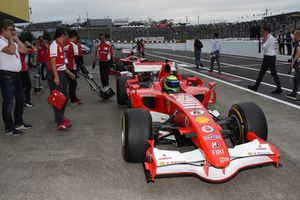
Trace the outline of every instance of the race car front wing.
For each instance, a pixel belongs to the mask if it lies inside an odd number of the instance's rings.
[[[230,179],[240,171],[243,169],[268,164],[274,164],[278,167],[280,155],[279,151],[272,145],[259,138],[254,132],[248,133],[248,138],[250,142],[236,146],[228,149],[230,157],[230,164],[224,168],[216,168],[208,163],[203,153],[198,149],[183,153],[178,152],[180,151],[160,150],[154,147],[154,141],[149,141],[150,147],[146,154],[146,162],[144,163],[148,182],[154,182],[155,177],[163,176],[182,175],[195,175],[209,182],[223,182]],[[224,162],[227,161],[228,158],[224,158]]]

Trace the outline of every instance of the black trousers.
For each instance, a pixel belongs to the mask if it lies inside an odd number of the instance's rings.
[[[283,43],[279,44],[279,49],[280,55],[284,55],[285,53],[285,45],[286,44]]]
[[[270,69],[271,73],[272,76],[276,84],[278,90],[281,90],[281,85],[279,77],[278,78],[275,62],[276,64],[276,56],[267,56],[265,55],[263,59],[262,64],[258,77],[256,81],[255,87],[258,88],[264,76],[268,69]]]
[[[5,127],[6,130],[10,130],[10,131],[14,129],[15,125],[22,125],[23,123],[24,98],[23,86],[22,81],[21,72],[16,73],[4,71],[0,70],[0,77],[2,88],[1,87],[2,101],[3,99],[2,106],[2,116]],[[14,108],[14,118],[13,120],[12,114]]]
[[[76,80],[72,80],[68,75],[67,77],[69,85],[69,97],[71,102],[74,102],[77,98],[76,92],[77,86],[77,80],[75,79]],[[68,69],[76,76],[74,77],[77,77],[77,70],[72,70]]]
[[[77,68],[78,71],[80,67],[84,65],[84,61],[83,56],[75,56],[75,61]]]
[[[54,76],[52,71],[49,71],[47,72],[48,84],[51,91],[55,89],[59,90],[61,92],[66,96],[68,96],[67,92],[68,90],[68,82],[66,73],[64,71],[58,72],[59,79],[60,81],[60,85],[56,85],[54,82]],[[55,121],[59,126],[61,124],[64,118],[65,109],[66,107],[66,103],[65,106],[61,109],[60,110],[54,107],[53,106],[54,111]]]
[[[287,55],[292,55],[292,44],[288,43],[286,44],[287,50]]]
[[[25,103],[30,103],[31,101],[31,96],[30,98],[31,90],[32,86],[30,76],[28,71],[24,71],[24,73],[23,71],[21,75],[22,77],[23,85],[25,97]]]
[[[294,80],[294,84],[292,93],[293,95],[297,95],[298,89],[299,89],[300,81],[300,70],[298,67],[295,71]]]
[[[47,79],[45,77],[45,73],[44,72],[47,68],[47,63],[45,62],[40,62],[39,65],[39,70],[38,68],[40,76],[42,79],[43,80]]]
[[[100,61],[99,63],[100,71],[100,77],[102,85],[102,87],[105,87],[109,85],[109,74],[110,66],[110,62],[104,62]]]
[[[220,60],[220,53],[219,52],[215,52],[214,55],[216,56],[211,57],[210,70],[213,70],[214,66],[214,62],[216,61],[218,68],[219,71],[221,71]]]

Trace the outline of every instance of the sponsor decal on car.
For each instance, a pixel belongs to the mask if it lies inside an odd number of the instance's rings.
[[[173,158],[171,157],[169,157],[165,154],[161,155],[164,157],[158,158],[158,160],[169,160]]]
[[[203,110],[194,110],[189,113],[193,116],[197,116],[202,115],[206,112]]]
[[[189,121],[188,117],[185,117],[185,126],[188,127],[189,125]]]
[[[200,116],[200,117],[195,118],[195,121],[201,124],[206,124],[211,120],[209,118],[204,116]]]
[[[223,149],[218,149],[216,150],[212,150],[212,154],[215,155],[224,155],[225,154],[225,150]]]
[[[184,108],[189,109],[193,109],[202,108],[201,104],[197,101],[191,97],[186,94],[178,94],[173,96],[177,102],[179,102]]]
[[[261,155],[270,155],[273,153],[269,152],[248,152],[248,156],[252,156]]]
[[[229,157],[220,157],[219,159],[221,163],[227,162],[230,161]]]
[[[210,133],[214,132],[214,128],[210,126],[203,126],[201,129],[202,131],[206,133]]]
[[[158,163],[160,166],[171,165],[183,163],[187,163],[186,162],[185,160],[181,161],[172,161],[160,162]]]
[[[212,148],[218,148],[219,147],[219,143],[217,142],[213,142],[212,144]]]
[[[204,136],[203,139],[206,140],[214,140],[219,139],[222,137],[220,135],[216,135],[210,134],[211,135]]]

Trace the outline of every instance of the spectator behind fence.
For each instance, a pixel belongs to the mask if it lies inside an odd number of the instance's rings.
[[[292,93],[286,95],[286,97],[290,98],[291,99],[296,100],[297,94],[299,88],[300,80],[300,30],[296,30],[294,36],[295,43],[294,44],[294,53],[292,57],[292,61],[291,65],[290,74],[291,74],[293,68],[295,70],[294,79],[294,84]]]
[[[3,103],[2,106],[2,114],[3,120],[5,127],[5,134],[10,135],[17,136],[22,134],[22,130],[31,128],[31,125],[25,124],[23,121],[24,99],[24,92],[22,84],[21,71],[22,69],[20,57],[20,53],[27,54],[27,48],[19,39],[16,33],[15,25],[12,21],[8,20],[4,20],[1,24],[0,35],[0,68],[1,84],[2,86],[1,91]],[[14,104],[14,119],[12,116],[13,108]]]
[[[263,39],[263,43],[262,47],[263,49],[264,55],[261,68],[257,79],[255,85],[251,86],[249,84],[248,88],[254,91],[257,91],[260,84],[265,74],[270,67],[271,74],[273,77],[277,87],[278,88],[270,93],[275,94],[280,94],[282,93],[280,80],[277,74],[276,67],[275,45],[276,41],[274,37],[270,34],[270,29],[268,26],[264,25],[263,27],[262,25]]]
[[[199,67],[199,66],[203,67],[203,64],[201,62],[201,53],[203,46],[202,42],[197,38],[195,38],[194,43],[194,49],[195,63],[197,70]]]
[[[219,34],[218,33],[214,33],[214,39],[212,41],[211,55],[210,55],[211,57],[210,70],[208,71],[212,72],[214,67],[214,63],[216,60],[218,67],[218,73],[221,73],[220,58],[220,41],[219,43],[218,38]]]

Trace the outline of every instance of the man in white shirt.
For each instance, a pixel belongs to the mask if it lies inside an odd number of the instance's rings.
[[[1,92],[3,101],[2,114],[3,120],[5,127],[5,134],[10,135],[17,136],[23,133],[19,130],[27,129],[31,128],[31,125],[25,124],[23,121],[24,99],[24,92],[22,84],[21,71],[21,66],[20,53],[27,54],[27,48],[19,39],[16,34],[15,26],[13,22],[9,20],[5,20],[1,22],[0,31],[0,68],[1,86],[2,84]],[[14,104],[14,120],[12,114]]]
[[[267,70],[270,68],[271,74],[273,77],[277,87],[277,89],[270,93],[273,94],[281,94],[282,92],[280,80],[277,74],[277,72],[275,62],[276,62],[275,49],[276,40],[270,33],[270,29],[268,26],[264,25],[262,28],[263,36],[263,44],[262,46],[264,54],[262,65],[257,79],[255,85],[249,85],[248,88],[254,91],[257,91],[260,84]]]
[[[214,63],[216,60],[218,67],[218,73],[221,73],[220,58],[220,42],[218,40],[218,33],[214,33],[214,39],[212,41],[212,46],[211,53],[210,57],[211,55],[211,59],[210,70],[208,71],[212,72],[214,67]]]

